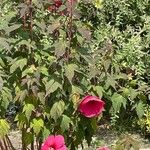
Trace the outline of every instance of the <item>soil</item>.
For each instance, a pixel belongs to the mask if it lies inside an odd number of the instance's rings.
[[[97,147],[106,145],[109,146],[113,146],[115,144],[119,137],[118,133],[115,131],[113,131],[109,129],[100,128],[97,133],[97,136],[96,134],[94,138],[93,136],[92,146],[90,147],[87,146],[87,144],[85,144],[85,149],[83,150],[95,150]],[[16,150],[21,150],[21,135],[20,131],[11,131],[9,135],[9,137],[13,145]],[[150,142],[149,140],[142,137],[141,135],[137,134],[133,134],[131,135],[140,145],[140,150],[150,150]],[[81,150],[80,146],[78,150]]]

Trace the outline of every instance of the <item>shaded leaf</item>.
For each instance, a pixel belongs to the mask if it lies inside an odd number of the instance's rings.
[[[23,67],[27,64],[27,59],[23,58],[24,59],[20,59],[14,62],[10,68],[10,73],[12,73],[18,68],[20,68],[22,71]]]
[[[13,31],[21,27],[23,25],[21,24],[15,24],[11,26],[10,26],[5,29],[6,34],[8,34]]]
[[[60,42],[55,43],[55,54],[58,58],[59,57],[64,55],[66,51],[67,43],[62,40],[58,41]]]
[[[144,116],[145,104],[142,104],[144,103],[140,101],[139,103],[135,105],[135,107],[137,114],[139,118],[142,118],[143,114]]]
[[[88,40],[92,39],[91,38],[91,32],[85,28],[79,28],[78,30],[82,36],[86,38]]]
[[[50,115],[52,119],[53,118],[56,122],[57,120],[60,116],[61,116],[64,111],[65,107],[65,103],[63,101],[59,101],[55,103],[54,103],[50,111]]]
[[[123,106],[125,109],[126,107],[127,100],[121,95],[116,93],[115,92],[111,98],[112,104],[112,106],[116,114],[119,110],[120,111],[121,106]]]
[[[70,125],[72,122],[70,118],[68,116],[64,115],[63,114],[60,126],[62,131],[63,131],[63,132],[68,130]]]
[[[54,79],[51,79],[50,81],[46,83],[45,88],[46,86],[46,93],[45,97],[54,92],[59,88],[62,86],[57,82],[54,81]]]
[[[74,71],[77,70],[78,66],[75,64],[68,64],[65,68],[65,74],[69,81],[71,82],[73,77],[74,77]]]

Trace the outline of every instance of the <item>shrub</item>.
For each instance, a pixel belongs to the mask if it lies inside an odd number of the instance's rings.
[[[93,94],[90,89],[92,82],[88,72],[89,65],[87,59],[91,57],[90,50],[90,31],[82,21],[75,15],[75,9],[78,4],[77,2],[63,1],[61,5],[57,6],[51,1],[27,1],[23,2],[4,0],[1,5],[1,20],[5,20],[0,25],[2,35],[0,39],[1,51],[1,62],[2,71],[4,75],[0,78],[3,83],[1,88],[5,93],[0,102],[4,102],[6,106],[0,105],[5,108],[0,117],[5,117],[4,115],[10,101],[12,101],[21,106],[15,117],[15,121],[22,134],[22,149],[26,150],[28,145],[30,145],[32,150],[34,149],[34,141],[36,141],[39,150],[43,141],[49,135],[64,135],[68,149],[76,149],[78,145],[82,145],[84,138],[89,145],[96,128],[97,117],[102,111],[104,102],[97,97],[96,99],[91,96],[90,100],[82,107],[88,107],[88,110],[84,109],[87,112],[93,114],[89,118],[83,115],[84,111],[79,112],[78,108],[80,104],[80,99],[86,95],[91,95]],[[98,112],[90,112],[90,105],[94,107],[95,100],[101,106],[97,108]],[[58,7],[54,11],[49,9],[52,5]],[[98,90],[93,95],[101,97]],[[94,87],[99,88],[98,82]],[[66,12],[63,14],[59,13],[61,12]]]

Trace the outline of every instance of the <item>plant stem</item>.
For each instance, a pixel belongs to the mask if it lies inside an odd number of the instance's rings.
[[[31,150],[34,150],[34,139],[31,144]],[[34,132],[32,128],[31,131],[34,136]]]
[[[1,150],[5,150],[3,146],[3,144],[1,140],[0,141],[0,146]]]
[[[29,26],[30,30],[30,35],[32,41],[33,35],[32,30],[33,26],[32,19],[33,14],[32,7],[32,0],[30,0],[30,4],[29,2],[30,8],[30,28]]]
[[[25,135],[26,131],[25,127],[23,125],[22,132],[22,150],[26,150],[27,149],[26,144],[24,140]]]
[[[3,139],[5,148],[4,150],[8,150],[8,148],[7,143],[5,138]]]
[[[15,149],[12,144],[10,139],[9,138],[7,134],[6,137],[7,142],[10,146],[12,150],[16,150]]]

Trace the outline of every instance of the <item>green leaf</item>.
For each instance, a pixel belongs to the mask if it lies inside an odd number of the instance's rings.
[[[44,104],[45,104],[45,93],[43,92],[39,92],[38,95],[38,97],[41,103]]]
[[[101,9],[103,7],[102,2],[103,4],[103,0],[94,0],[93,2],[96,8]]]
[[[67,43],[62,40],[58,41],[60,42],[55,43],[55,55],[58,57],[63,56],[66,51]]]
[[[2,78],[0,76],[0,92],[2,90],[4,82]]]
[[[93,87],[93,88],[96,92],[101,99],[103,95],[103,87],[101,86],[97,86]]]
[[[25,114],[28,120],[29,120],[32,113],[33,110],[34,112],[34,108],[35,108],[33,104],[25,104],[25,106],[23,108],[23,112],[25,112]]]
[[[119,112],[122,105],[125,109],[126,107],[127,100],[121,95],[116,93],[115,92],[111,98],[112,104],[113,110],[114,108],[115,113]]]
[[[4,38],[0,37],[0,50],[1,48],[1,47],[6,48],[8,50],[10,50],[10,47],[8,42],[6,38]]]
[[[79,86],[80,87],[72,85],[72,91],[73,95],[75,93],[83,94],[84,93],[82,88]]]
[[[42,133],[44,139],[48,137],[50,134],[50,129],[45,127],[45,125]]]
[[[63,132],[68,130],[70,125],[72,122],[70,118],[68,116],[64,115],[63,114],[60,126],[62,131],[63,131]]]
[[[24,124],[26,124],[28,121],[24,113],[19,113],[21,114],[17,114],[16,118],[15,116],[15,121],[17,121],[17,125],[21,130],[23,128]]]
[[[114,88],[115,89],[116,89],[115,84],[116,86],[116,82],[115,79],[111,76],[107,78],[106,84],[106,88],[107,90],[110,86]]]
[[[82,28],[84,27],[78,29],[78,30],[80,34],[88,40],[92,39],[91,38],[91,34],[90,30],[89,30],[86,28]]]
[[[137,114],[139,118],[142,118],[143,114],[144,116],[145,104],[142,104],[144,103],[140,101],[139,103],[135,105],[135,107]]]
[[[14,62],[13,63],[11,67],[10,68],[10,73],[12,73],[18,68],[20,68],[22,71],[23,67],[27,64],[27,59],[23,58],[24,59],[20,59]]]
[[[11,91],[6,87],[3,87],[2,92],[1,90],[2,101],[1,106],[5,108],[6,110],[7,108],[9,104],[9,103],[12,99]]]
[[[5,29],[6,34],[8,34],[13,31],[21,27],[23,25],[21,24],[15,24],[6,28]]]
[[[47,31],[49,33],[53,33],[56,29],[60,27],[60,23],[59,20],[54,20],[56,21],[52,24],[48,26]]]
[[[22,73],[22,77],[27,76],[25,75],[33,74],[36,70],[35,66],[33,65],[32,64],[29,68],[25,69]]]
[[[45,97],[54,92],[59,88],[61,88],[61,85],[57,82],[53,80],[55,79],[51,79],[50,81],[46,83],[45,88],[46,86],[46,96]]]
[[[33,142],[34,140],[34,135],[32,133],[28,132],[26,132],[23,137],[23,143],[24,141],[27,146]]]
[[[137,91],[131,88],[129,88],[130,94],[130,99],[133,100],[137,97],[138,93]]]
[[[38,119],[33,119],[31,123],[30,127],[33,128],[35,134],[37,135],[41,130],[44,126],[44,121],[40,118],[36,118]]]
[[[56,122],[57,120],[63,113],[65,108],[65,103],[63,101],[59,101],[55,103],[54,103],[50,111],[50,115],[52,119],[53,118]]]
[[[4,138],[4,136],[8,134],[10,127],[8,123],[5,119],[0,119],[0,138]]]
[[[68,64],[65,68],[65,74],[69,81],[71,82],[73,77],[74,77],[74,71],[77,70],[78,66],[75,64]]]

